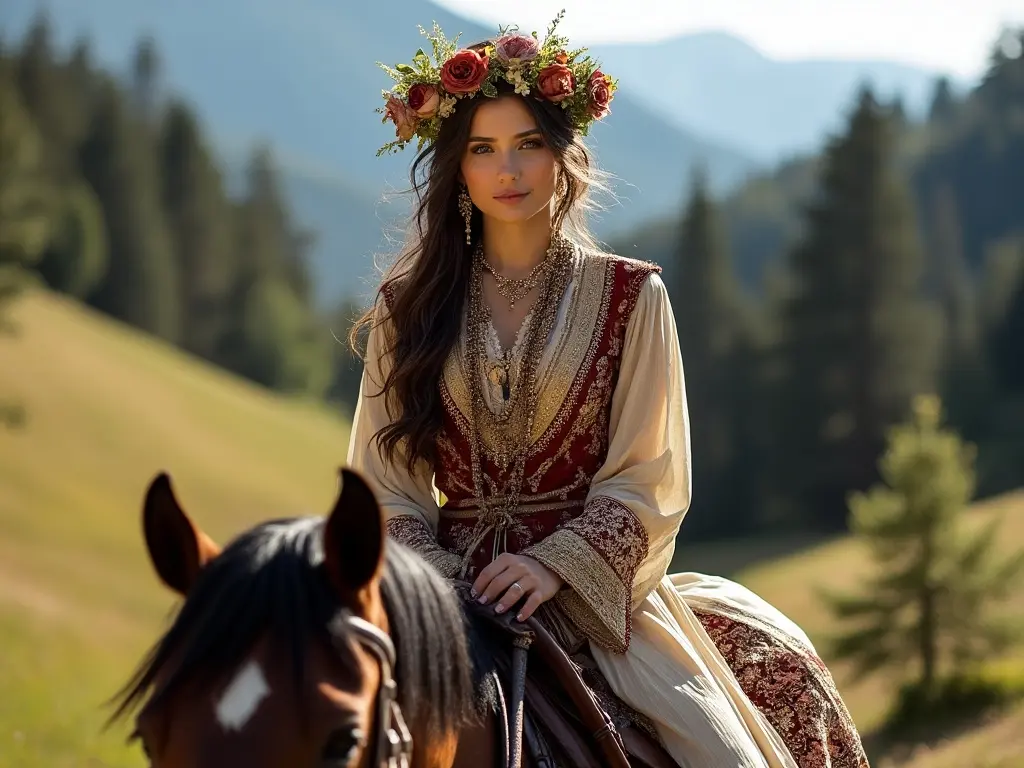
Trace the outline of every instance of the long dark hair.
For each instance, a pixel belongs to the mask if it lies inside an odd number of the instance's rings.
[[[471,256],[482,233],[482,213],[474,207],[471,221],[472,243],[466,244],[464,220],[457,207],[460,166],[470,133],[473,114],[485,97],[459,100],[453,114],[443,121],[437,140],[414,159],[410,174],[415,204],[407,245],[381,283],[375,305],[356,321],[348,340],[357,354],[361,332],[378,326],[384,331],[380,354],[391,359],[391,367],[378,396],[385,397],[391,422],[375,435],[381,455],[392,463],[401,444],[404,449],[404,459],[411,472],[419,460],[434,465],[436,437],[441,428],[443,416],[439,387],[445,363],[458,338],[471,272]],[[499,85],[499,98],[521,98],[533,116],[558,165],[553,225],[583,245],[595,246],[584,220],[593,188],[605,188],[585,146],[558,104],[516,95],[511,86]]]

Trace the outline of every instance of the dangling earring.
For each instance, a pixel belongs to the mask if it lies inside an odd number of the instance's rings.
[[[458,208],[465,222],[466,234],[466,243],[471,244],[471,221],[473,206],[471,199],[468,193],[468,189],[463,185],[458,198]]]

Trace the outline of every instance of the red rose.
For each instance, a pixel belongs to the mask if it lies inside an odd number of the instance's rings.
[[[473,50],[464,49],[457,52],[442,65],[440,72],[440,79],[443,87],[449,94],[469,94],[478,90],[488,75],[489,58]]]
[[[417,83],[410,87],[407,98],[408,106],[421,118],[428,119],[434,116],[438,110],[440,99],[438,92],[432,85],[421,83]]]
[[[613,97],[610,78],[597,69],[589,78],[587,87],[588,99],[588,111],[593,118],[600,119],[610,112],[609,104]]]
[[[562,63],[553,63],[546,67],[537,74],[537,90],[542,97],[551,102],[560,102],[572,95],[576,86],[575,78],[571,70]]]

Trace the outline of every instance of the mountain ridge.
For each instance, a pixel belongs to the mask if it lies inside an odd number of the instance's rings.
[[[388,249],[382,229],[394,225],[407,210],[407,202],[389,191],[407,189],[410,152],[377,158],[374,153],[393,133],[373,111],[381,104],[380,91],[391,83],[374,63],[405,61],[422,41],[416,23],[428,28],[435,19],[450,36],[463,29],[462,43],[483,39],[496,33],[425,0],[396,0],[388,5],[340,6],[327,0],[305,0],[285,9],[270,0],[225,0],[209,7],[196,0],[179,0],[171,7],[154,0],[7,0],[0,9],[0,38],[18,40],[38,12],[45,9],[52,22],[55,42],[63,48],[83,33],[89,39],[95,59],[105,67],[127,75],[134,47],[142,35],[152,34],[160,60],[164,88],[193,106],[219,151],[227,176],[236,178],[253,143],[271,145],[298,221],[319,234],[311,256],[321,303],[360,291],[351,281],[371,274],[374,255]],[[675,97],[667,101],[657,86],[635,72],[663,55],[682,67],[670,41],[652,46],[596,45],[594,53],[622,84],[609,119],[596,124],[588,141],[601,167],[611,174],[616,198],[594,223],[596,234],[607,242],[681,210],[693,168],[702,165],[716,194],[725,195],[771,164],[688,128],[685,110],[701,112],[702,92],[724,88],[677,81]],[[696,39],[741,59],[761,56],[736,37],[708,35]],[[740,114],[725,121],[729,127],[769,124]],[[710,53],[696,53],[697,61],[715,62]],[[769,99],[774,89],[767,83],[760,87]],[[410,20],[399,29],[394,22],[397,17]]]
[[[349,277],[369,274],[373,255],[382,243],[381,222],[393,222],[407,210],[404,201],[383,201],[386,190],[407,188],[411,152],[376,158],[376,152],[394,133],[374,112],[390,79],[374,63],[405,61],[422,41],[416,26],[430,27],[434,19],[452,36],[460,28],[465,42],[494,34],[423,0],[397,0],[387,6],[346,7],[320,0],[308,0],[285,9],[269,0],[226,0],[208,7],[195,0],[180,0],[171,7],[154,0],[90,0],[7,0],[0,11],[2,38],[18,40],[40,11],[48,13],[55,43],[63,49],[81,34],[87,36],[96,62],[123,75],[129,74],[132,54],[141,36],[152,35],[160,61],[163,87],[193,105],[223,157],[238,157],[256,142],[269,144],[292,183],[309,191],[315,182],[324,197],[296,212],[300,221],[321,234],[313,254],[319,299],[329,302],[348,292]],[[745,155],[676,128],[624,93],[613,102],[614,119],[594,127],[589,143],[604,169],[612,174],[619,199],[595,224],[600,237],[631,228],[654,213],[666,213],[681,205],[690,168],[697,162],[705,165],[714,188],[722,192],[737,185],[757,166]],[[315,181],[297,167],[306,163],[321,170]],[[410,19],[402,29],[395,29],[394,18]]]

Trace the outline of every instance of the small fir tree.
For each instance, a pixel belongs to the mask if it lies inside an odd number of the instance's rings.
[[[859,595],[831,595],[826,597],[837,619],[857,622],[857,626],[834,640],[833,656],[853,662],[858,678],[886,668],[914,665],[917,669],[916,689],[927,699],[937,692],[945,674],[949,680],[963,679],[972,665],[1009,647],[1016,634],[1006,622],[993,618],[989,609],[992,602],[1006,597],[1015,578],[1024,570],[1024,551],[1004,559],[995,552],[1000,520],[996,520],[974,536],[965,531],[961,521],[974,490],[974,448],[942,424],[938,397],[917,397],[910,422],[891,429],[886,452],[879,463],[884,483],[850,496],[851,527],[868,545],[877,570]]]

